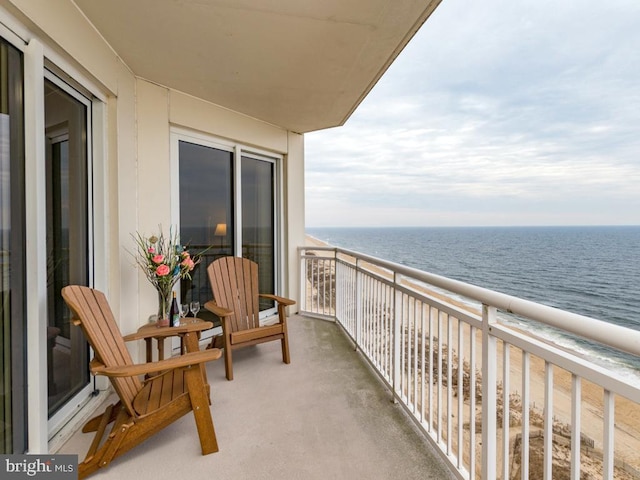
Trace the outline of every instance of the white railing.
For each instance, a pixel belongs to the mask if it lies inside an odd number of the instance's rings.
[[[635,428],[640,418],[640,381],[621,375],[509,322],[516,315],[521,324],[550,327],[597,342],[640,359],[640,332],[552,308],[350,251],[331,247],[306,247],[300,249],[302,288],[301,314],[334,319],[343,328],[424,433],[433,442],[458,479],[599,478],[640,478],[640,432]]]

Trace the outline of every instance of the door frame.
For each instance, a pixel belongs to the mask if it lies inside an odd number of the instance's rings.
[[[89,242],[93,250],[91,260],[93,271],[91,281],[95,288],[106,290],[108,286],[109,247],[108,242],[109,185],[108,150],[107,103],[110,97],[104,88],[86,75],[79,63],[60,53],[57,47],[48,44],[48,39],[40,37],[4,8],[0,6],[0,36],[23,53],[24,132],[25,204],[24,232],[26,240],[23,245],[25,260],[24,274],[25,278],[25,334],[21,350],[25,360],[29,365],[22,387],[24,391],[24,422],[16,423],[15,428],[22,424],[27,450],[20,449],[13,453],[44,454],[74,431],[78,419],[103,400],[101,396],[95,397],[82,409],[77,410],[60,431],[52,439],[48,425],[47,377],[42,373],[47,371],[46,298],[46,228],[45,161],[44,80],[47,70],[55,72],[80,90],[84,90],[92,101],[89,108],[93,122],[87,133],[92,146],[89,152],[91,177],[88,191],[93,204],[89,211]],[[108,381],[98,378],[95,383],[101,391],[109,389]]]
[[[93,219],[93,154],[92,113],[93,100],[69,84],[49,69],[44,68],[44,79],[49,81],[79,102],[83,104],[86,110],[86,121],[87,189],[87,240],[88,280],[89,286],[93,285],[94,274]],[[48,418],[47,425],[48,439],[51,440],[68,421],[84,406],[91,400],[95,387],[93,378],[89,377],[88,383],[71,398],[52,416]],[[52,131],[51,139],[60,136],[59,132]],[[93,352],[89,351],[88,360],[92,357]],[[45,136],[50,135],[45,130]]]

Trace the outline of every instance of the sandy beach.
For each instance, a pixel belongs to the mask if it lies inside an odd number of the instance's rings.
[[[640,478],[640,405],[620,396],[615,396],[615,449],[616,465],[615,478]],[[603,388],[583,380],[581,384],[582,394],[581,431],[587,447],[583,448],[581,460],[584,478],[601,478],[602,466],[599,455],[603,442],[603,417],[604,395]],[[554,432],[566,431],[566,426],[571,424],[572,374],[555,366],[553,378],[553,406]],[[532,418],[543,419],[545,383],[545,361],[537,357],[530,356],[530,405]],[[509,358],[510,362],[510,393],[517,398],[522,394],[522,352],[511,346]],[[480,369],[482,345],[481,334],[476,337],[477,368]],[[559,458],[568,460],[569,449],[562,445],[554,445]],[[502,386],[502,344],[498,342],[499,353],[498,360],[498,381]],[[468,309],[470,308],[436,292],[424,290],[429,294]],[[307,235],[307,246],[325,246],[325,243]],[[511,441],[522,429],[517,423],[510,428]],[[454,321],[455,330],[452,348],[456,356],[457,321]],[[530,421],[532,434],[540,429],[542,425],[535,425]],[[500,451],[502,431],[498,429],[498,448]],[[554,451],[554,479],[556,470],[562,468],[556,464]],[[531,440],[532,450],[536,447],[536,441]],[[467,361],[468,349],[462,353]],[[564,442],[562,435],[558,435],[560,443]],[[481,434],[476,433],[478,442]],[[536,478],[532,471],[531,478]]]

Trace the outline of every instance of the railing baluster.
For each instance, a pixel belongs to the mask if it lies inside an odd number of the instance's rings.
[[[307,302],[307,273],[308,263],[307,259],[303,259],[300,263],[299,267],[300,269],[300,280],[299,285],[301,294],[300,295],[300,302],[302,311],[308,311],[309,309]]]
[[[410,355],[409,348],[410,338],[408,329],[410,328],[408,315],[409,309],[409,296],[405,294],[403,295],[402,316],[402,373],[402,393],[406,404],[409,404],[409,377],[408,379],[410,364]]]
[[[313,272],[314,283],[315,301],[314,303],[316,312],[320,313],[320,288],[319,281],[320,283],[319,264],[320,259],[314,259],[312,272]]]
[[[502,462],[503,480],[509,479],[509,443],[510,437],[509,433],[510,429],[510,344],[503,342],[503,413],[502,436],[503,442]]]
[[[375,363],[378,369],[381,369],[381,324],[382,318],[381,318],[383,306],[382,299],[380,292],[380,282],[376,281],[374,286],[376,311],[374,320],[373,345],[373,355],[375,359]]]
[[[491,326],[496,323],[496,308],[483,304],[483,314],[482,373],[482,453],[482,479],[496,479],[496,412],[496,400],[497,340],[491,333]]]
[[[544,465],[543,478],[546,480],[551,480],[552,478],[553,441],[553,396],[554,392],[553,379],[553,365],[548,362],[545,362],[545,398],[544,421]]]
[[[317,265],[318,285],[317,283],[318,290],[319,310],[324,316],[326,313],[326,307],[325,303],[326,295],[326,283],[324,275],[326,263],[326,259],[319,259]]]
[[[411,297],[407,295],[405,300],[406,304],[404,313],[406,321],[404,330],[405,334],[405,363],[404,363],[406,371],[405,380],[406,378],[404,389],[406,396],[407,405],[411,407],[412,405],[411,399],[412,391],[412,378],[413,374],[412,370],[413,362],[412,333],[412,319],[411,315],[413,302]]]
[[[362,278],[362,274],[359,269],[359,262],[357,259],[356,262],[355,272],[356,278],[356,291],[355,289],[356,296],[355,300],[356,304],[355,333],[356,345],[356,350],[357,350],[362,341],[362,323],[363,307]]]
[[[401,364],[400,366],[401,354],[400,348],[401,340],[401,321],[402,293],[396,288],[398,280],[397,275],[394,274],[394,306],[393,329],[393,381],[394,391],[398,399],[401,398],[400,385],[400,378]]]
[[[571,427],[571,480],[580,480],[580,476],[581,470],[580,466],[581,452],[581,378],[573,373],[572,376],[572,410],[571,414],[572,418]]]
[[[330,273],[330,287],[332,287],[336,285],[336,264],[335,260],[331,261],[330,262],[331,266]],[[332,290],[333,295],[330,295],[331,307],[331,308],[335,315],[336,306],[335,303],[336,298],[335,297],[335,286]]]
[[[447,314],[446,316],[447,320],[447,418],[446,422],[447,430],[447,454],[451,455],[452,451],[452,420],[451,422],[453,406],[453,383],[452,366],[453,364],[452,359],[453,355],[452,342],[452,317]]]
[[[375,339],[378,310],[378,305],[376,293],[376,280],[370,276],[368,289],[369,293],[369,315],[368,320],[365,318],[368,330],[368,354],[374,363],[376,362],[375,347]]]
[[[476,355],[477,328],[470,325],[470,403],[469,407],[470,411],[470,440],[469,444],[470,454],[469,472],[470,480],[475,479],[476,475],[476,399]]]
[[[443,352],[442,331],[442,323],[441,312],[438,310],[437,317],[437,330],[438,334],[437,339],[438,343],[437,346],[438,350],[437,359],[437,402],[436,409],[437,440],[440,445],[442,439],[442,405],[443,401],[442,396],[443,396],[442,379],[442,356]]]
[[[324,283],[322,280],[321,271],[322,273],[324,263],[324,259],[317,259],[315,263],[316,281],[315,280],[316,287],[317,297],[317,311],[321,314],[325,314],[324,307]]]
[[[335,260],[335,271],[336,275],[335,282],[335,318],[338,322],[343,316],[343,311],[344,303],[343,301],[344,297],[345,287],[343,283],[343,275],[341,275],[341,267],[339,263]]]
[[[614,449],[615,405],[615,396],[610,390],[604,390],[604,404],[603,421],[604,425],[603,444],[603,479],[609,480],[614,478]]]
[[[433,388],[434,382],[433,375],[434,367],[433,363],[434,351],[434,331],[433,308],[429,307],[428,313],[429,329],[429,357],[428,364],[429,372],[428,376],[429,380],[428,389],[428,413],[429,431],[432,432],[434,427],[433,410]]]
[[[413,347],[413,358],[414,362],[413,375],[413,390],[414,412],[418,407],[419,402],[418,399],[418,385],[419,381],[418,358],[419,351],[418,336],[418,311],[420,302],[418,300],[414,300],[413,319],[414,338]]]
[[[387,346],[387,373],[391,379],[392,352],[392,348],[388,347],[393,344],[393,318],[395,314],[393,307],[393,299],[395,294],[395,290],[391,287],[387,287],[387,315],[385,327],[385,333],[387,340],[386,344]]]
[[[530,353],[524,350],[522,353],[522,424],[521,451],[521,480],[529,480],[529,450],[530,428]]]
[[[458,386],[457,394],[458,400],[458,407],[457,418],[458,416],[457,429],[458,436],[457,443],[458,447],[457,458],[457,467],[459,470],[463,468],[464,464],[463,464],[464,416],[463,408],[464,394],[464,329],[462,323],[458,318],[457,320],[458,348],[458,376],[457,380]]]
[[[366,319],[371,318],[371,305],[370,294],[371,278],[361,272],[362,284],[362,312],[360,318],[361,344],[361,348],[364,352],[368,353],[370,349],[370,332],[369,323]]]
[[[326,307],[325,315],[329,316],[333,314],[331,298],[331,274],[332,276],[331,261],[326,258],[323,270],[323,276],[324,290],[323,301]]]
[[[421,345],[420,354],[421,376],[420,383],[421,387],[420,412],[420,421],[424,426],[425,420],[425,411],[426,407],[425,403],[425,399],[427,376],[427,365],[425,364],[426,342],[427,325],[424,323],[428,321],[428,313],[425,318],[425,313],[429,307],[424,302],[421,306],[420,320],[421,330]]]
[[[390,336],[388,332],[389,319],[390,315],[389,311],[391,303],[389,297],[389,287],[383,283],[381,283],[381,294],[384,306],[382,311],[381,334],[382,341],[381,344],[381,355],[382,371],[386,379],[390,379],[389,371],[388,350]]]

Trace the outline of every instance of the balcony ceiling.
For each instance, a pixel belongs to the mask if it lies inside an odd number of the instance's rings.
[[[344,123],[441,0],[78,0],[74,1],[106,40],[137,76],[287,129],[302,133],[340,125]]]

